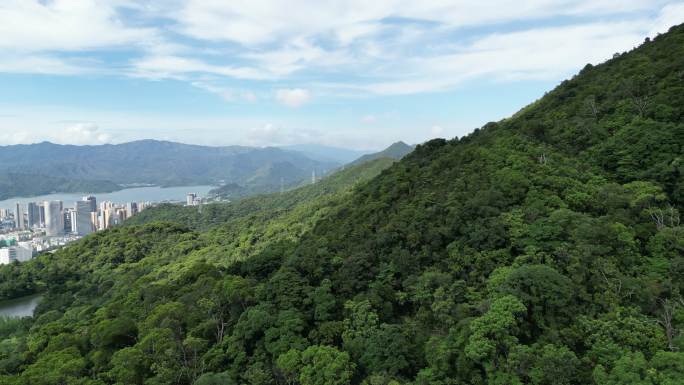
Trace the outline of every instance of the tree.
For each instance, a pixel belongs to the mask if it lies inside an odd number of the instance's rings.
[[[568,385],[581,383],[581,371],[582,369],[580,361],[575,354],[565,346],[558,346],[549,344],[544,346],[538,354],[538,357],[530,371],[530,377],[534,385]]]
[[[108,373],[110,377],[114,379],[117,383],[134,385],[143,383],[143,381],[147,374],[148,369],[147,358],[138,348],[132,347],[128,347],[115,352],[111,359],[111,368]]]
[[[491,381],[506,378],[511,381],[518,381],[513,377],[509,377],[506,372],[498,369],[505,367],[507,357],[510,351],[515,348],[518,343],[517,335],[522,318],[526,311],[525,305],[517,298],[511,295],[506,295],[494,300],[489,310],[482,316],[472,321],[470,328],[471,333],[464,351],[468,358],[482,365]]]
[[[610,370],[606,370],[601,364],[595,368],[593,376],[597,385],[651,385],[649,380],[647,379],[648,363],[644,356],[641,352],[628,352],[615,362],[614,367]]]
[[[512,295],[521,300],[527,310],[527,315],[535,328],[559,328],[558,322],[565,323],[572,319],[573,311],[572,307],[573,285],[569,278],[565,277],[552,268],[546,265],[525,265],[510,271],[496,289],[499,293]]]
[[[21,377],[26,384],[37,385],[59,385],[73,383],[75,379],[81,376],[86,368],[86,362],[80,354],[77,349],[72,347],[64,350],[48,353],[43,355],[33,364],[26,368]]]
[[[328,346],[314,345],[303,351],[301,355],[301,364],[300,381],[302,385],[350,385],[354,372],[355,365],[350,360],[349,355],[345,352],[341,352],[334,347]]]
[[[205,373],[196,380],[192,385],[237,385],[238,383],[233,381],[231,377],[225,373]]]

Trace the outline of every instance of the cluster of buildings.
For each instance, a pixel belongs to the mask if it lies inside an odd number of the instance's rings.
[[[11,263],[15,261],[23,262],[32,259],[34,250],[33,245],[29,242],[18,242],[14,239],[2,239],[0,242],[0,265]]]
[[[196,193],[188,193],[186,197],[186,206],[198,206],[202,204],[203,202],[202,198]]]
[[[0,209],[0,264],[7,264],[16,261],[22,262],[32,258],[34,254],[61,246],[96,231],[103,230],[119,224],[149,206],[150,202],[131,202],[124,204],[115,204],[108,201],[102,202],[98,205],[95,196],[86,196],[81,201],[76,201],[73,207],[65,207],[61,201],[30,202],[26,204],[17,203],[12,210]]]

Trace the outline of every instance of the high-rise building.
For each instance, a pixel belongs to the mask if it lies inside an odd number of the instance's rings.
[[[89,196],[83,197],[83,201],[85,201],[89,203],[90,211],[93,212],[97,212],[97,204],[96,197],[91,195],[92,196]]]
[[[115,212],[115,216],[114,223],[112,224],[117,225],[123,223],[127,218],[127,213],[125,208],[117,208]]]
[[[84,236],[89,234],[94,231],[93,227],[92,214],[93,214],[91,210],[92,206],[91,201],[86,200],[76,202],[75,207],[72,216],[73,217],[72,222],[73,232],[80,236]]]
[[[197,194],[193,193],[188,193],[186,197],[186,204],[187,206],[191,206],[195,205],[196,197],[197,199]]]
[[[63,215],[63,229],[64,233],[72,233],[73,231],[73,227],[72,214],[74,210],[72,209],[67,209],[62,211]]]
[[[98,217],[98,213],[96,212],[91,212],[91,222],[93,230],[94,231],[100,230]]]
[[[19,202],[17,202],[15,208],[14,218],[15,222],[15,227],[18,229],[25,229],[25,225],[24,214],[22,206]]]
[[[63,234],[64,230],[64,217],[61,210],[62,202],[60,201],[44,201],[45,213],[45,218],[46,236],[57,236]]]
[[[138,206],[136,202],[128,202],[126,205],[126,213],[128,219],[138,213]]]
[[[28,228],[40,227],[40,213],[39,206],[34,202],[29,202],[27,205],[27,224]]]
[[[114,223],[114,218],[115,212],[114,207],[112,202],[106,201],[100,203],[100,208],[101,218],[100,229],[107,229],[111,227]]]
[[[45,227],[46,222],[45,215],[45,207],[44,203],[40,203],[38,204],[39,208],[39,226],[41,227]]]

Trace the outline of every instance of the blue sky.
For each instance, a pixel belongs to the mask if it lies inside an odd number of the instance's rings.
[[[361,149],[378,149],[400,139],[415,144],[434,137],[462,136],[489,121],[507,117],[589,63],[596,64],[684,21],[684,1],[648,0],[499,0],[483,1],[443,0],[257,1],[187,0],[3,0],[0,4],[0,144],[32,143],[47,140],[60,143],[87,144],[114,143],[150,138],[214,145],[240,144],[258,146],[315,143]]]

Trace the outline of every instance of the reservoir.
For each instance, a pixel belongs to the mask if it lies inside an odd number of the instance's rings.
[[[33,295],[27,296],[5,301],[0,301],[0,318],[6,317],[15,318],[27,317],[32,316],[35,309],[42,299],[42,294],[35,294]]]
[[[80,201],[84,196],[91,195],[96,196],[97,202],[110,201],[116,204],[121,204],[129,202],[158,202],[169,201],[184,202],[188,193],[196,193],[203,198],[215,186],[203,185],[201,186],[159,187],[158,186],[129,188],[109,193],[60,193],[31,197],[24,197],[12,198],[0,201],[0,208],[7,209],[13,209],[17,203],[21,203],[24,207],[29,202],[38,202],[58,200],[64,202],[64,207],[73,207],[75,201]]]

